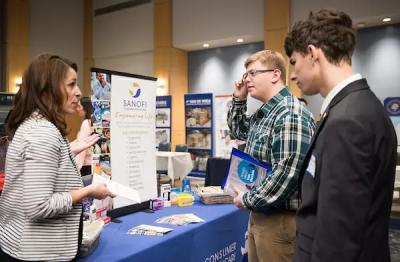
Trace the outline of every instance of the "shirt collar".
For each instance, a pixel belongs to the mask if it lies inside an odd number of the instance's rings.
[[[262,106],[259,110],[265,114],[263,115],[267,115],[275,105],[276,105],[287,96],[290,95],[290,92],[286,86],[283,88],[274,96],[268,101],[264,104]]]
[[[354,74],[352,75],[336,85],[328,94],[325,98],[323,102],[322,107],[320,112],[321,116],[326,110],[328,106],[334,97],[343,89],[348,85],[353,82],[358,80],[362,79],[362,76],[359,74]]]

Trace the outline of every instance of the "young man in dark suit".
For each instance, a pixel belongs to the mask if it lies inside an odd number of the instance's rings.
[[[311,95],[319,93],[325,98],[321,111],[321,119],[314,135],[300,174],[302,203],[297,214],[297,235],[294,261],[341,261],[391,261],[388,243],[388,226],[391,209],[395,172],[397,140],[393,126],[380,101],[370,89],[366,80],[359,75],[352,72],[351,58],[356,42],[355,32],[352,26],[352,20],[347,14],[333,10],[322,10],[310,14],[307,20],[297,22],[287,36],[285,42],[285,50],[293,67],[291,79],[295,81],[304,94]]]

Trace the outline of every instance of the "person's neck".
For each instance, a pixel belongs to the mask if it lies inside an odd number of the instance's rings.
[[[320,94],[324,97],[326,97],[332,89],[333,89],[341,82],[353,75],[352,66],[347,63],[343,62],[338,65],[329,64],[324,71],[323,77]]]
[[[263,103],[266,103],[280,92],[285,86],[282,82],[278,82],[278,83],[272,85],[272,87],[268,91],[262,100]]]

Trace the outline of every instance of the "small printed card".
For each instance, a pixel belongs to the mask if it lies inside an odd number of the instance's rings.
[[[163,227],[154,226],[142,224],[141,225],[134,227],[128,230],[127,234],[134,235],[138,235],[157,236],[162,236],[171,231],[172,231],[172,229]]]
[[[272,169],[269,165],[258,160],[248,154],[237,149],[233,147],[231,154],[229,170],[227,176],[226,174],[225,183],[223,187],[225,192],[233,196],[236,196],[233,187],[245,192],[249,191],[253,186],[257,186],[262,182],[265,177],[271,174]]]
[[[173,215],[160,218],[156,220],[156,223],[166,224],[179,225],[185,225],[191,223],[197,223],[204,222],[204,220],[193,214],[175,214],[177,215]]]

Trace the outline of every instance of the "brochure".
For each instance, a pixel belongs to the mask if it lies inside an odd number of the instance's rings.
[[[162,236],[167,233],[171,231],[172,231],[172,229],[163,227],[154,226],[142,224],[141,225],[134,227],[128,230],[127,234],[134,235],[138,235],[157,236]]]
[[[195,215],[190,213],[191,214],[180,214],[172,215],[160,218],[156,220],[156,223],[166,224],[177,225],[185,225],[191,223],[199,223],[204,222],[204,220]]]
[[[234,189],[235,188],[245,192],[251,190],[252,187],[260,184],[266,176],[271,174],[272,169],[269,165],[258,160],[246,153],[235,148],[232,148],[229,169],[228,173],[225,178],[225,183],[223,187],[225,192],[233,196],[236,196]]]
[[[93,177],[93,184],[100,183],[105,183],[110,191],[117,196],[119,196],[132,200],[137,203],[141,202],[139,193],[138,191],[108,179],[105,178],[99,175],[94,174]]]

